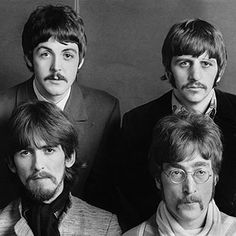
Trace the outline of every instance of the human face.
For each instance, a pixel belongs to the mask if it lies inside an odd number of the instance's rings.
[[[66,43],[61,43],[57,41],[51,37],[48,41],[40,43],[37,46],[33,51],[33,66],[35,75],[36,83],[36,87],[45,98],[53,102],[56,102],[61,100],[69,89],[76,78],[79,62],[79,51],[77,43],[64,42]]]
[[[161,179],[163,191],[164,200],[167,208],[169,212],[179,223],[183,228],[188,229],[192,229],[196,228],[201,227],[205,219],[208,207],[208,205],[212,198],[214,190],[214,186],[216,182],[216,179],[213,173],[211,162],[210,160],[204,160],[197,150],[192,155],[190,159],[180,162],[173,164],[164,163],[163,168],[164,170],[161,175]],[[171,182],[170,178],[163,172],[169,173],[171,170],[178,171],[179,169],[183,170],[187,172],[193,172],[197,170],[208,171],[211,175],[208,180],[204,183],[198,184],[195,182],[191,173],[188,173],[186,178],[183,182],[178,184]]]
[[[172,58],[171,65],[171,71],[173,75],[175,82],[176,87],[173,89],[176,95],[184,105],[188,106],[192,106],[203,103],[205,99],[207,99],[209,95],[213,88],[217,73],[218,69],[217,62],[215,58],[210,58],[206,52],[198,57],[193,57],[192,55],[188,55],[176,56]]]
[[[64,186],[64,181],[65,167],[71,167],[74,162],[74,156],[71,157],[71,159],[65,159],[65,155],[61,145],[53,147],[47,145],[44,141],[40,140],[37,144],[37,147],[28,147],[25,149],[21,150],[14,155],[14,163],[11,169],[15,174],[16,172],[22,183],[31,194],[35,198],[41,201],[46,202],[50,202],[54,200],[62,191]]]

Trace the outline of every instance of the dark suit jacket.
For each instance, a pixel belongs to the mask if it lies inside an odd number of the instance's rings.
[[[78,179],[72,191],[73,195],[83,198],[89,202],[102,208],[103,207],[111,211],[109,204],[111,197],[110,193],[112,186],[109,180],[112,181],[112,171],[110,167],[111,155],[110,153],[116,140],[116,136],[119,132],[120,118],[119,103],[117,99],[105,92],[98,90],[80,86],[75,81],[72,86],[71,93],[64,110],[73,124],[78,133],[79,139],[79,148],[77,151],[77,157],[84,167],[78,170]],[[33,90],[32,79],[27,80],[27,81],[0,93],[0,125],[1,131],[4,130],[5,125],[9,118],[14,108],[20,104],[29,101],[37,99]],[[6,180],[5,169],[0,168],[0,188],[5,191],[0,193],[0,206],[4,205],[10,201],[16,194],[16,186],[11,186],[8,178]],[[3,135],[0,135],[1,139],[5,139]]]
[[[171,104],[171,90],[161,97],[155,100],[134,109],[124,115],[122,129],[122,134],[121,155],[123,163],[120,163],[123,174],[118,177],[120,188],[123,195],[126,199],[129,206],[129,212],[132,216],[132,221],[128,222],[129,227],[141,222],[151,216],[156,210],[158,204],[161,199],[161,194],[157,190],[155,183],[148,170],[148,152],[152,137],[152,131],[156,123],[163,117],[172,113]],[[217,184],[215,200],[220,210],[230,215],[236,215],[236,159],[235,155],[236,151],[236,96],[216,90],[217,104],[217,112],[214,119],[221,129],[224,137],[224,147],[222,171],[220,175],[219,183]]]

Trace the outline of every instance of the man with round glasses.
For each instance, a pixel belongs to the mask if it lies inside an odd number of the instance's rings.
[[[183,182],[188,178],[188,174],[191,174],[193,179],[197,184],[201,184],[206,182],[212,175],[212,174],[208,173],[210,172],[206,170],[201,168],[197,169],[192,172],[183,170],[181,167],[178,167],[173,169],[168,172],[163,171],[163,173],[167,175],[173,183],[179,184]]]
[[[164,117],[157,124],[154,129],[152,143],[149,152],[150,170],[155,180],[157,188],[162,192],[162,200],[159,204],[155,215],[146,221],[136,227],[125,233],[125,236],[140,235],[179,235],[183,236],[188,235],[199,235],[203,236],[208,235],[220,236],[229,235],[229,236],[236,235],[236,218],[232,217],[220,212],[213,199],[214,195],[215,187],[217,183],[222,159],[222,149],[221,134],[218,127],[209,116],[187,113],[186,112]]]

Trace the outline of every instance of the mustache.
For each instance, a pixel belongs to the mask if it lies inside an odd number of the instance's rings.
[[[187,88],[185,89],[194,88],[201,88],[206,90],[207,88],[208,87],[203,84],[199,82],[190,82],[182,86],[182,90],[183,89]]]
[[[51,74],[43,79],[46,80],[44,81],[51,80],[63,81],[67,82],[67,81],[66,77],[62,75],[59,73],[55,73]]]
[[[203,204],[202,200],[198,197],[193,195],[194,196],[187,196],[183,198],[178,200],[177,202],[177,206],[184,204],[197,203],[199,203],[201,209],[203,209]]]
[[[49,173],[45,171],[41,171],[39,172],[35,172],[28,177],[26,181],[27,183],[32,180],[47,178],[51,179],[53,183],[56,183],[56,178]]]

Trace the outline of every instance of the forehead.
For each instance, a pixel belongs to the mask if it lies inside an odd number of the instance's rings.
[[[50,49],[52,51],[60,51],[71,50],[77,53],[79,52],[79,49],[77,44],[72,42],[60,42],[55,39],[51,37],[51,38],[48,39],[48,41],[42,42],[37,45],[34,50],[36,52],[41,49]]]
[[[204,159],[198,151],[195,151],[190,157],[180,162],[170,163],[163,163],[163,169],[166,169],[172,167],[176,167],[186,169],[192,169],[201,167],[205,167],[209,169],[212,169],[212,164],[210,159],[208,160]]]
[[[217,64],[217,60],[214,58],[210,58],[208,53],[206,52],[205,52],[199,56],[187,55],[173,56],[172,59],[172,63],[173,63],[180,60],[206,60],[211,61],[213,63]]]
[[[20,145],[20,149],[28,149],[26,148],[35,149],[40,149],[48,147],[58,147],[62,149],[62,147],[57,141],[52,139],[52,137],[45,137],[45,140],[43,136],[43,135],[38,134],[34,134],[29,136],[31,137],[24,142],[24,143]]]

